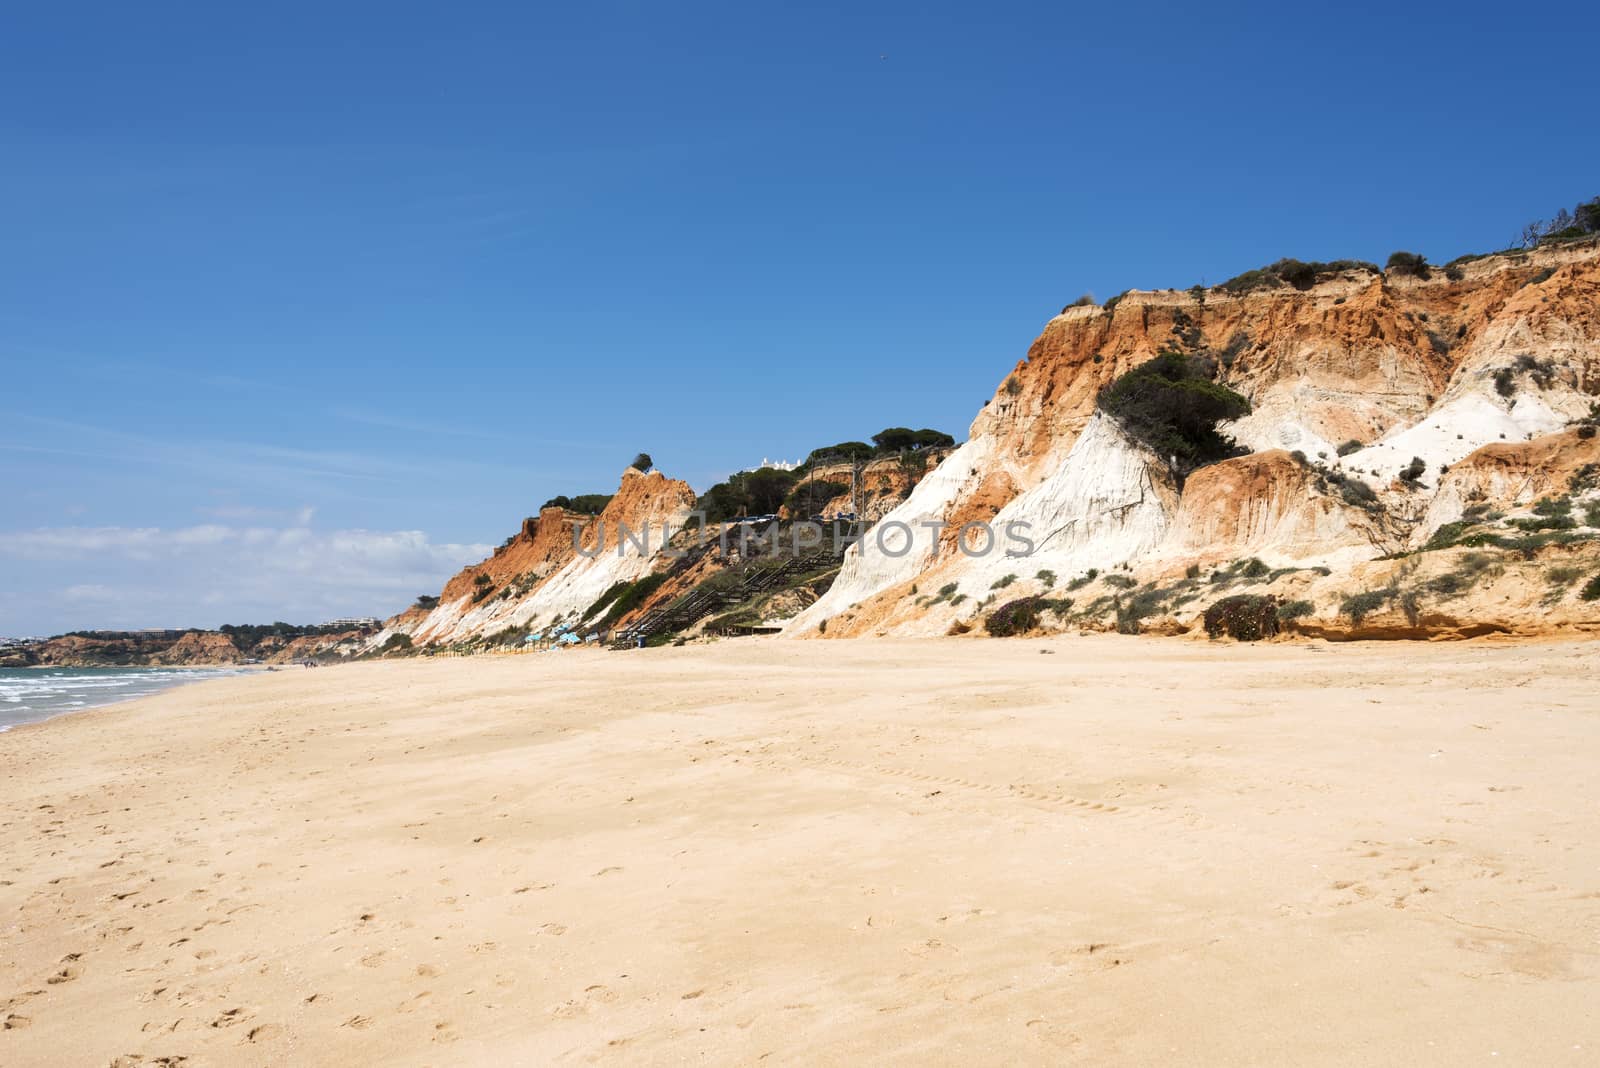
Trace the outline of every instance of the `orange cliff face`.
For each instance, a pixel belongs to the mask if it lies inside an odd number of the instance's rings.
[[[643,473],[630,467],[623,474],[619,489],[598,517],[545,506],[537,517],[525,520],[519,533],[487,559],[464,569],[446,583],[436,608],[425,612],[413,609],[393,618],[371,644],[378,647],[394,633],[408,634],[416,644],[446,643],[494,633],[509,627],[542,626],[583,611],[614,583],[640,578],[658,566],[667,535],[681,527],[696,499],[688,484],[657,472]],[[644,531],[648,531],[647,553],[636,548]],[[632,536],[619,555],[618,546],[626,531]]]
[[[1600,245],[1591,243],[1485,257],[1420,276],[1355,267],[1325,272],[1313,285],[1127,293],[1110,307],[1072,307],[1053,317],[975,417],[966,443],[937,453],[926,471],[879,459],[863,471],[863,513],[883,528],[901,524],[909,533],[901,552],[850,549],[834,585],[785,627],[790,636],[981,633],[984,618],[1007,599],[1045,595],[1056,605],[1049,626],[1174,631],[1192,629],[1204,608],[1223,594],[1258,593],[1294,602],[1304,632],[1385,636],[1459,635],[1585,627],[1596,613],[1569,577],[1600,557],[1600,533],[1587,519],[1600,501],[1593,432],[1577,429],[1600,394]],[[661,526],[680,526],[695,500],[687,484],[630,470],[599,521],[547,508],[493,556],[450,579],[436,608],[398,615],[379,640],[399,631],[428,646],[575,619],[611,586],[663,569]],[[1169,349],[1213,360],[1218,381],[1250,400],[1251,413],[1222,427],[1247,453],[1180,476],[1096,407],[1100,391],[1116,378]],[[1027,554],[964,555],[955,545],[958,526],[971,521],[1003,531],[1019,522],[1032,534]],[[615,555],[619,523],[652,527],[651,552]],[[677,597],[717,568],[706,563],[677,573],[649,602]],[[1462,567],[1494,572],[1494,597],[1460,592]],[[1491,543],[1504,563],[1458,560],[1464,550]],[[1468,528],[1470,545],[1442,544],[1435,534]],[[1555,525],[1528,514],[1536,507],[1568,509]],[[850,469],[814,471],[818,480],[849,482]],[[1531,532],[1548,534],[1536,544],[1508,541]],[[843,495],[824,510],[847,509]]]
[[[1127,596],[1104,576],[1118,570],[1138,586],[1259,556],[1267,573],[1299,569],[1329,587],[1311,591],[1319,612],[1336,612],[1356,565],[1423,545],[1440,525],[1460,518],[1468,475],[1501,443],[1535,443],[1547,466],[1580,467],[1580,438],[1567,425],[1586,416],[1600,391],[1600,249],[1591,244],[1492,256],[1420,277],[1359,269],[1336,272],[1303,289],[1285,285],[1234,295],[1223,290],[1130,292],[1111,307],[1071,307],[1052,319],[973,421],[970,438],[885,518],[913,528],[910,550],[895,558],[852,548],[834,588],[785,630],[794,637],[979,631],[983,615],[1005,599],[1052,593],[1052,582],[1098,573],[1074,594],[1070,625],[1106,626]],[[1168,349],[1206,355],[1218,363],[1217,379],[1252,402],[1252,414],[1224,427],[1251,455],[1201,468],[1178,486],[1162,462],[1096,409],[1097,395],[1110,381]],[[970,558],[954,551],[951,527],[923,532],[923,522],[951,524],[1028,522],[1040,545],[1027,558]],[[1214,590],[1190,589],[1163,602],[1190,623],[1213,594],[1253,587],[1227,579]],[[1576,620],[1593,611],[1569,597],[1560,611]],[[1400,479],[1415,458],[1424,461],[1420,478]],[[1561,548],[1586,560],[1594,545]]]

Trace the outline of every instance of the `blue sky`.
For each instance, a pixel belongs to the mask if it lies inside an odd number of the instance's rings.
[[[1522,223],[1600,193],[1600,140],[1591,135],[1600,77],[1568,44],[1596,39],[1600,17],[1590,5],[1241,5],[882,5],[170,4],[13,4],[0,43],[0,634],[103,625],[195,625],[395,610],[508,533],[550,495],[610,490],[636,450],[701,489],[734,468],[895,425],[934,426],[958,436],[1049,315],[1076,295],[1217,281],[1280,257],[1381,259],[1400,246],[1440,259],[1508,245]]]

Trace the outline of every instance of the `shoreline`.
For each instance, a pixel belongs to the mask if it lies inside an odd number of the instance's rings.
[[[12,723],[0,723],[0,736],[18,729],[48,723],[64,717],[105,709],[160,696],[171,691],[224,678],[244,676],[250,673],[248,668],[222,665],[214,666],[190,665],[148,666],[71,667],[64,665],[35,665],[28,668],[5,669],[10,670],[74,671],[135,672],[216,672],[216,678],[174,678],[170,684],[151,690],[121,694],[109,693],[102,699],[94,699],[79,705],[57,708],[45,712],[38,718],[31,718]],[[80,678],[92,679],[96,676],[76,676]]]
[[[1275,643],[1265,648],[1108,635],[969,643],[906,639],[824,643],[753,639],[605,657],[500,657],[360,662],[343,671],[234,675],[26,725],[0,742],[0,818],[16,848],[0,861],[0,910],[8,916],[0,972],[0,1062],[105,1063],[132,1056],[246,1064],[777,1061],[1200,1063],[1449,1063],[1490,1056],[1579,1065],[1599,1043],[1600,962],[1590,929],[1600,878],[1600,787],[1586,769],[1600,740],[1595,656],[1569,642]]]

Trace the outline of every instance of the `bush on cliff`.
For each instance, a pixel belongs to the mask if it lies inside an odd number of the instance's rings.
[[[850,492],[850,485],[838,482],[813,480],[801,483],[789,494],[784,503],[793,517],[805,518],[818,512],[831,500]]]
[[[380,653],[384,655],[401,655],[411,652],[413,648],[413,641],[409,635],[402,633],[395,633],[390,636],[380,648]]]
[[[1029,596],[1005,603],[989,615],[984,623],[985,629],[991,636],[998,637],[1014,636],[1027,633],[1039,627],[1044,611],[1065,612],[1073,602],[1069,599],[1055,599],[1038,596]]]
[[[543,507],[559,507],[566,510],[583,514],[598,515],[603,511],[612,498],[611,494],[583,494],[575,497],[560,495],[545,501]]]
[[[795,472],[771,468],[761,468],[756,470],[737,472],[724,482],[715,484],[697,499],[696,507],[705,512],[707,522],[722,522],[742,516],[771,514],[776,512],[785,501],[800,476]]]
[[[1232,456],[1240,451],[1232,439],[1217,430],[1217,423],[1250,414],[1251,406],[1245,398],[1213,380],[1216,368],[1209,360],[1168,351],[1120,376],[1100,391],[1098,407],[1116,420],[1127,433],[1183,471]]]
[[[1210,638],[1226,636],[1242,641],[1256,641],[1276,635],[1279,630],[1279,604],[1274,596],[1246,595],[1242,594],[1224,598],[1209,606],[1203,616],[1203,627]]]
[[[1386,262],[1386,268],[1400,275],[1409,275],[1425,279],[1429,276],[1429,266],[1425,256],[1405,251],[1396,251],[1389,256]]]
[[[887,428],[872,436],[872,440],[879,455],[932,447],[947,447],[954,444],[954,440],[950,435],[928,428],[914,430],[903,427]]]
[[[592,628],[593,631],[605,631],[630,611],[642,604],[666,582],[668,576],[664,573],[656,573],[627,584],[615,595],[611,598],[609,609],[599,623]]]
[[[1299,290],[1309,289],[1319,281],[1347,271],[1377,273],[1378,269],[1375,264],[1360,260],[1317,261],[1305,262],[1290,258],[1286,258],[1261,268],[1247,271],[1224,282],[1219,287],[1232,294],[1238,295],[1258,289],[1275,288],[1287,285]]]

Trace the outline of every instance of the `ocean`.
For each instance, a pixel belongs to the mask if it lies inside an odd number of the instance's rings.
[[[241,673],[237,670],[222,668],[48,668],[0,668],[0,732],[21,723],[34,722],[54,715],[114,703],[155,693],[190,682]]]

